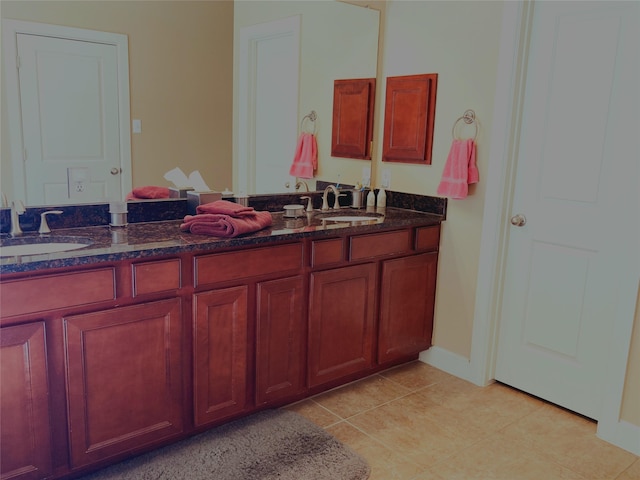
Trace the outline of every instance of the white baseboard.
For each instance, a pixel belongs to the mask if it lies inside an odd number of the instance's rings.
[[[640,456],[640,426],[635,425],[625,421],[619,421],[614,424],[608,425],[602,424],[605,422],[599,422],[598,427],[597,436],[607,442],[617,446],[634,454]]]
[[[434,367],[444,371],[450,374],[468,381],[475,383],[474,378],[469,359],[465,357],[436,346],[420,353],[419,360]]]

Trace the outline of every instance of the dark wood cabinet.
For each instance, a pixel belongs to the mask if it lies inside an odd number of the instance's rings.
[[[382,266],[380,301],[380,315],[378,337],[378,362],[382,364],[426,350],[431,344],[436,287],[437,263],[437,251],[385,261]]]
[[[84,466],[141,446],[157,443],[183,431],[183,373],[181,300],[173,299],[64,317],[66,370],[71,467]]]
[[[199,426],[214,422],[241,412],[246,408],[248,333],[248,286],[244,285],[194,294],[194,340],[193,351],[194,373],[194,392],[195,424]]]
[[[43,321],[0,329],[0,376],[2,383],[0,390],[0,420],[2,424],[0,435],[0,475],[2,479],[41,479],[50,474],[52,469],[49,396],[45,342],[45,329]]]
[[[373,135],[373,124],[375,93],[375,78],[335,80],[334,87],[331,156],[359,159],[371,159],[371,146]]]
[[[382,161],[394,162],[431,164],[431,155],[432,149],[438,74],[423,74],[387,78],[386,91],[383,148]]]
[[[368,369],[373,365],[374,315],[376,284],[376,266],[373,262],[311,273],[310,286],[308,364],[308,384],[312,387]]]
[[[302,275],[257,283],[256,342],[256,405],[262,405],[301,393],[305,389],[306,359],[306,321],[303,298],[304,286]]]

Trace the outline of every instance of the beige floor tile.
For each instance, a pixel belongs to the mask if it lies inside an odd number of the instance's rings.
[[[637,459],[632,465],[618,476],[615,480],[640,480],[640,459]]]
[[[347,422],[341,422],[328,428],[326,430],[366,459],[371,467],[371,475],[369,480],[409,480],[414,478],[421,471],[420,467],[403,456],[386,447],[354,427]]]
[[[580,475],[517,442],[513,442],[506,436],[498,433],[462,451],[430,468],[429,472],[448,480],[548,480],[585,480]],[[423,480],[423,476],[417,479]]]
[[[303,416],[317,425],[324,428],[342,420],[339,417],[328,411],[324,408],[310,399],[309,399],[284,407],[284,408],[295,412]]]
[[[412,394],[382,406],[350,418],[348,421],[367,434],[396,452],[405,456],[425,469],[433,464],[482,438],[486,434],[472,426],[464,428],[454,423],[442,424],[434,419],[431,414],[432,410],[443,408],[416,394]]]
[[[410,393],[408,389],[379,375],[374,375],[334,390],[318,395],[312,399],[316,402],[342,418],[346,419],[356,414],[376,407]]]
[[[419,361],[415,361],[408,364],[403,365],[385,371],[380,374],[384,377],[394,381],[413,391],[447,380],[457,378],[436,368]]]
[[[547,405],[542,408],[521,419],[505,428],[504,433],[515,442],[519,442],[533,449],[561,465],[578,473],[586,479],[599,480],[614,479],[630,466],[637,459],[635,455],[601,440],[595,435],[596,429],[595,423],[553,405]]]
[[[418,394],[441,406],[441,412],[435,411],[441,414],[442,419],[446,422],[447,416],[451,417],[451,421],[461,422],[465,425],[472,425],[481,429],[487,434],[493,433],[522,418],[545,405],[542,401],[511,388],[496,383],[486,387],[466,386],[462,380],[448,381],[419,390]]]

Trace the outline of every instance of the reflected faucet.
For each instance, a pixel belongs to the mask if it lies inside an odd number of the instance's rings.
[[[11,228],[10,233],[13,237],[22,235],[22,231],[20,227],[19,220],[19,216],[25,213],[25,208],[23,203],[19,200],[17,201],[12,201],[11,206]]]
[[[298,191],[301,186],[304,186],[305,188],[305,192],[309,192],[309,188],[307,183],[304,181],[297,181],[295,185],[295,190]]]
[[[328,185],[325,189],[323,195],[323,201],[321,210],[324,211],[330,210],[329,209],[327,198],[329,191],[333,191],[335,199],[334,200],[334,204],[333,209],[340,209],[339,198],[341,196],[346,196],[346,194],[340,194],[339,190],[337,189],[335,185]]]

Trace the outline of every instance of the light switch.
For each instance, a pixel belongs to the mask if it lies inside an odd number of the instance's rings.
[[[133,133],[141,133],[141,120],[139,119],[133,119],[132,123],[132,127]]]

